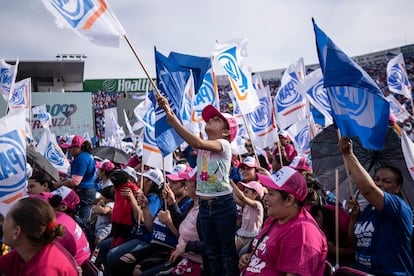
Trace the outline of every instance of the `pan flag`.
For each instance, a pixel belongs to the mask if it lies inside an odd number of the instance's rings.
[[[342,136],[357,136],[360,140],[362,145],[368,149],[378,150],[384,147],[389,118],[389,104],[382,92],[377,85],[367,73],[341,50],[334,43],[313,21],[316,40],[317,51],[320,64],[324,77],[324,86],[328,91],[328,96],[331,103],[333,119],[340,130]]]

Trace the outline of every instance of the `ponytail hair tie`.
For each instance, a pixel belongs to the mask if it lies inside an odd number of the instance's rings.
[[[51,221],[47,226],[47,232],[49,232],[53,231],[56,227],[57,225],[55,221]]]

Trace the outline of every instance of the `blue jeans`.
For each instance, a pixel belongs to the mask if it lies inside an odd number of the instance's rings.
[[[86,189],[78,191],[77,193],[80,199],[80,203],[77,205],[76,212],[78,216],[83,223],[84,224],[88,224],[90,219],[92,207],[96,198],[96,191],[95,187],[90,189]]]
[[[120,257],[127,253],[146,247],[150,245],[149,243],[138,239],[134,239],[127,241],[116,247],[112,248],[110,246],[113,238],[109,238],[100,242],[97,246],[100,250],[98,256],[102,261],[103,266],[104,265],[105,272],[110,276],[111,267],[112,263],[119,260]]]
[[[205,248],[210,271],[210,275],[229,275],[227,276],[239,275],[238,266],[238,257],[235,245],[235,240],[237,216],[237,208],[232,194],[221,196],[208,200],[199,198],[199,217],[202,236],[205,242]]]

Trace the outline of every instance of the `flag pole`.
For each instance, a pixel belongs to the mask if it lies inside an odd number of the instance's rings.
[[[153,87],[155,92],[156,92],[157,96],[161,96],[160,92],[155,83],[149,74],[146,68],[143,63],[138,54],[135,50],[133,46],[130,42],[126,34],[123,35],[123,36],[131,50],[135,56],[137,60],[144,72],[147,78],[150,82]]]
[[[350,194],[353,199],[354,197],[354,193],[350,176],[349,168],[346,161],[344,157],[342,155],[343,159],[346,173],[349,187]],[[337,130],[338,139],[338,143],[341,138],[341,135],[339,127]]]

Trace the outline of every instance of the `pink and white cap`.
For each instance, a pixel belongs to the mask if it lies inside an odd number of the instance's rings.
[[[281,190],[293,195],[298,201],[303,202],[306,198],[308,190],[307,185],[305,179],[299,172],[292,168],[287,166],[285,166],[270,176],[265,175],[261,174],[257,174],[260,181],[262,185],[268,188],[275,190]]]
[[[202,111],[202,116],[203,120],[207,123],[212,117],[217,116],[221,117],[223,120],[227,122],[229,129],[230,134],[229,141],[232,142],[235,138],[237,134],[238,130],[238,128],[236,120],[233,116],[227,113],[223,113],[216,109],[213,105],[209,104],[210,105],[205,106],[203,110]]]

